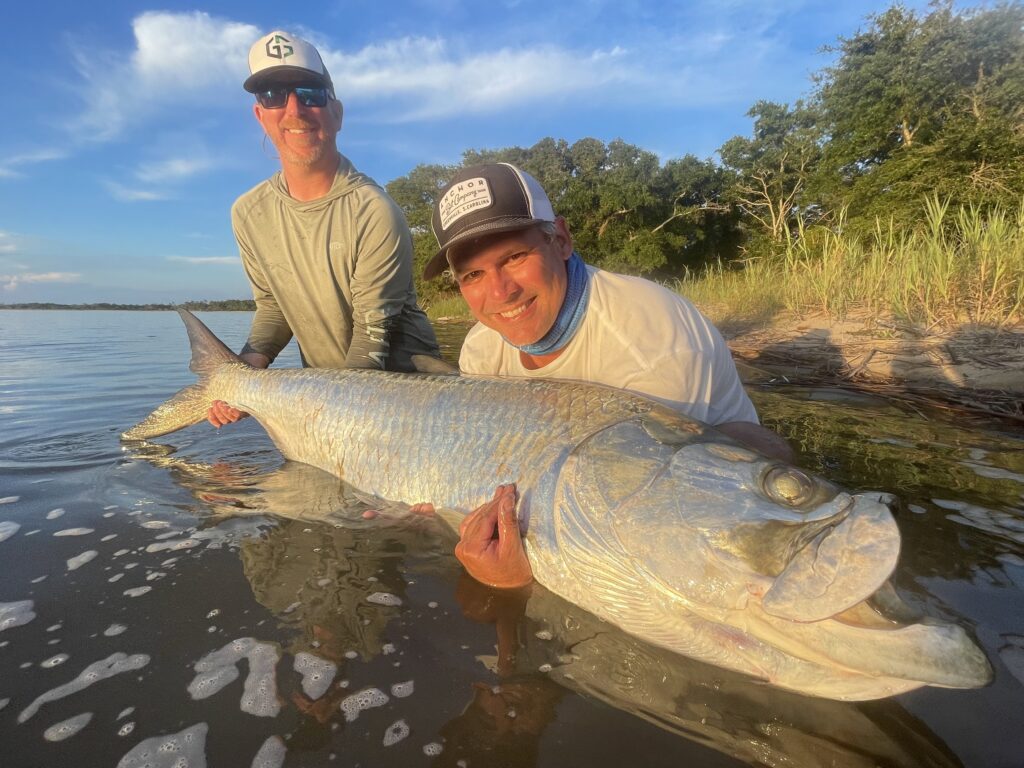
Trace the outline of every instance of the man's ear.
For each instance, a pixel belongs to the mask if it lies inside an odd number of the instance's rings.
[[[334,99],[329,103],[337,121],[339,132],[344,121],[343,120],[344,110],[342,102],[338,99]]]
[[[556,239],[559,244],[559,251],[563,258],[567,261],[573,251],[573,238],[564,217],[560,216],[556,216],[554,222],[556,229]]]
[[[257,121],[262,125],[262,108],[258,102],[253,104],[253,113]]]

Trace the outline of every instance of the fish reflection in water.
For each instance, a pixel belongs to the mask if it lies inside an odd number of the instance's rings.
[[[386,658],[395,650],[388,639],[410,606],[410,573],[428,572],[452,585],[464,616],[495,626],[498,653],[477,658],[480,679],[466,692],[466,706],[438,730],[441,748],[432,765],[536,765],[540,740],[567,696],[578,695],[605,703],[689,740],[752,765],[849,766],[957,766],[961,763],[928,728],[894,700],[848,704],[789,693],[646,644],[536,585],[528,599],[488,590],[465,576],[451,554],[455,542],[449,529],[434,519],[407,515],[404,506],[369,500],[336,478],[306,465],[289,462],[270,472],[256,472],[238,465],[189,462],[158,445],[137,447],[136,454],[163,468],[202,501],[213,526],[224,516],[265,515],[276,518],[273,526],[239,544],[241,562],[256,599],[295,633],[284,651],[296,658],[316,657],[338,671],[327,690],[315,698],[297,687],[281,693],[303,716],[289,743],[289,750],[315,750],[331,743],[331,724],[342,718],[346,701],[359,691],[348,688],[345,668]],[[385,738],[403,739],[410,728],[404,718],[393,723]],[[367,602],[371,594],[392,596],[392,606]],[[362,513],[377,508],[381,515],[369,521]],[[278,664],[279,678],[292,662]]]

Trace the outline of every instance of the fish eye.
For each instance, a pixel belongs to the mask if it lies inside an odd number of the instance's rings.
[[[809,475],[794,467],[782,465],[774,465],[766,470],[761,477],[761,488],[769,498],[777,503],[792,507],[802,507],[815,498],[817,488],[817,484]]]

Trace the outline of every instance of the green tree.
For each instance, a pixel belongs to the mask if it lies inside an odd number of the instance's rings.
[[[1024,189],[1021,161],[1024,137],[1024,8],[1017,2],[956,13],[950,2],[935,2],[923,17],[898,5],[871,19],[868,28],[839,42],[836,62],[818,77],[818,101],[828,139],[818,187],[821,200],[832,209],[846,204],[854,221],[869,229],[877,217],[911,221],[925,194],[936,194],[956,204],[1001,204],[1014,209]]]
[[[769,101],[758,101],[747,114],[754,119],[752,138],[735,137],[727,141],[719,150],[723,164],[736,175],[728,196],[740,209],[747,225],[773,243],[783,243],[797,223],[797,218],[819,210],[807,196],[807,187],[820,159],[822,140],[817,112],[799,100],[793,107]]]
[[[422,164],[414,168],[405,176],[394,179],[386,185],[387,191],[403,211],[412,234],[414,253],[414,276],[419,300],[426,305],[430,304],[439,293],[449,292],[454,286],[441,280],[426,282],[419,279],[427,262],[437,252],[437,244],[431,229],[431,220],[433,207],[441,191],[456,171],[458,167],[436,164]]]
[[[737,228],[735,210],[722,199],[729,175],[712,163],[689,156],[660,165],[657,155],[618,139],[607,144],[591,137],[572,143],[546,137],[530,148],[517,147],[464,151],[463,166],[489,162],[510,162],[536,177],[548,194],[556,213],[565,217],[574,235],[577,249],[591,264],[634,274],[677,276],[684,267],[695,267],[718,255],[717,247],[735,248]],[[432,207],[440,191],[457,170],[455,166],[423,165],[388,184],[388,191],[406,213],[416,244],[416,278],[437,247],[429,226]],[[456,290],[449,279],[416,286],[422,300],[429,304],[436,296]]]

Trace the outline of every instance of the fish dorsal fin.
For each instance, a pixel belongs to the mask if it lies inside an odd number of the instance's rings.
[[[420,373],[440,375],[460,375],[460,369],[441,359],[427,355],[422,355],[416,354],[411,356],[411,360],[416,372]]]
[[[185,324],[191,345],[192,356],[190,364],[190,370],[198,375],[203,376],[208,374],[219,365],[229,362],[244,362],[233,352],[204,324],[190,312],[182,308],[177,309]]]

